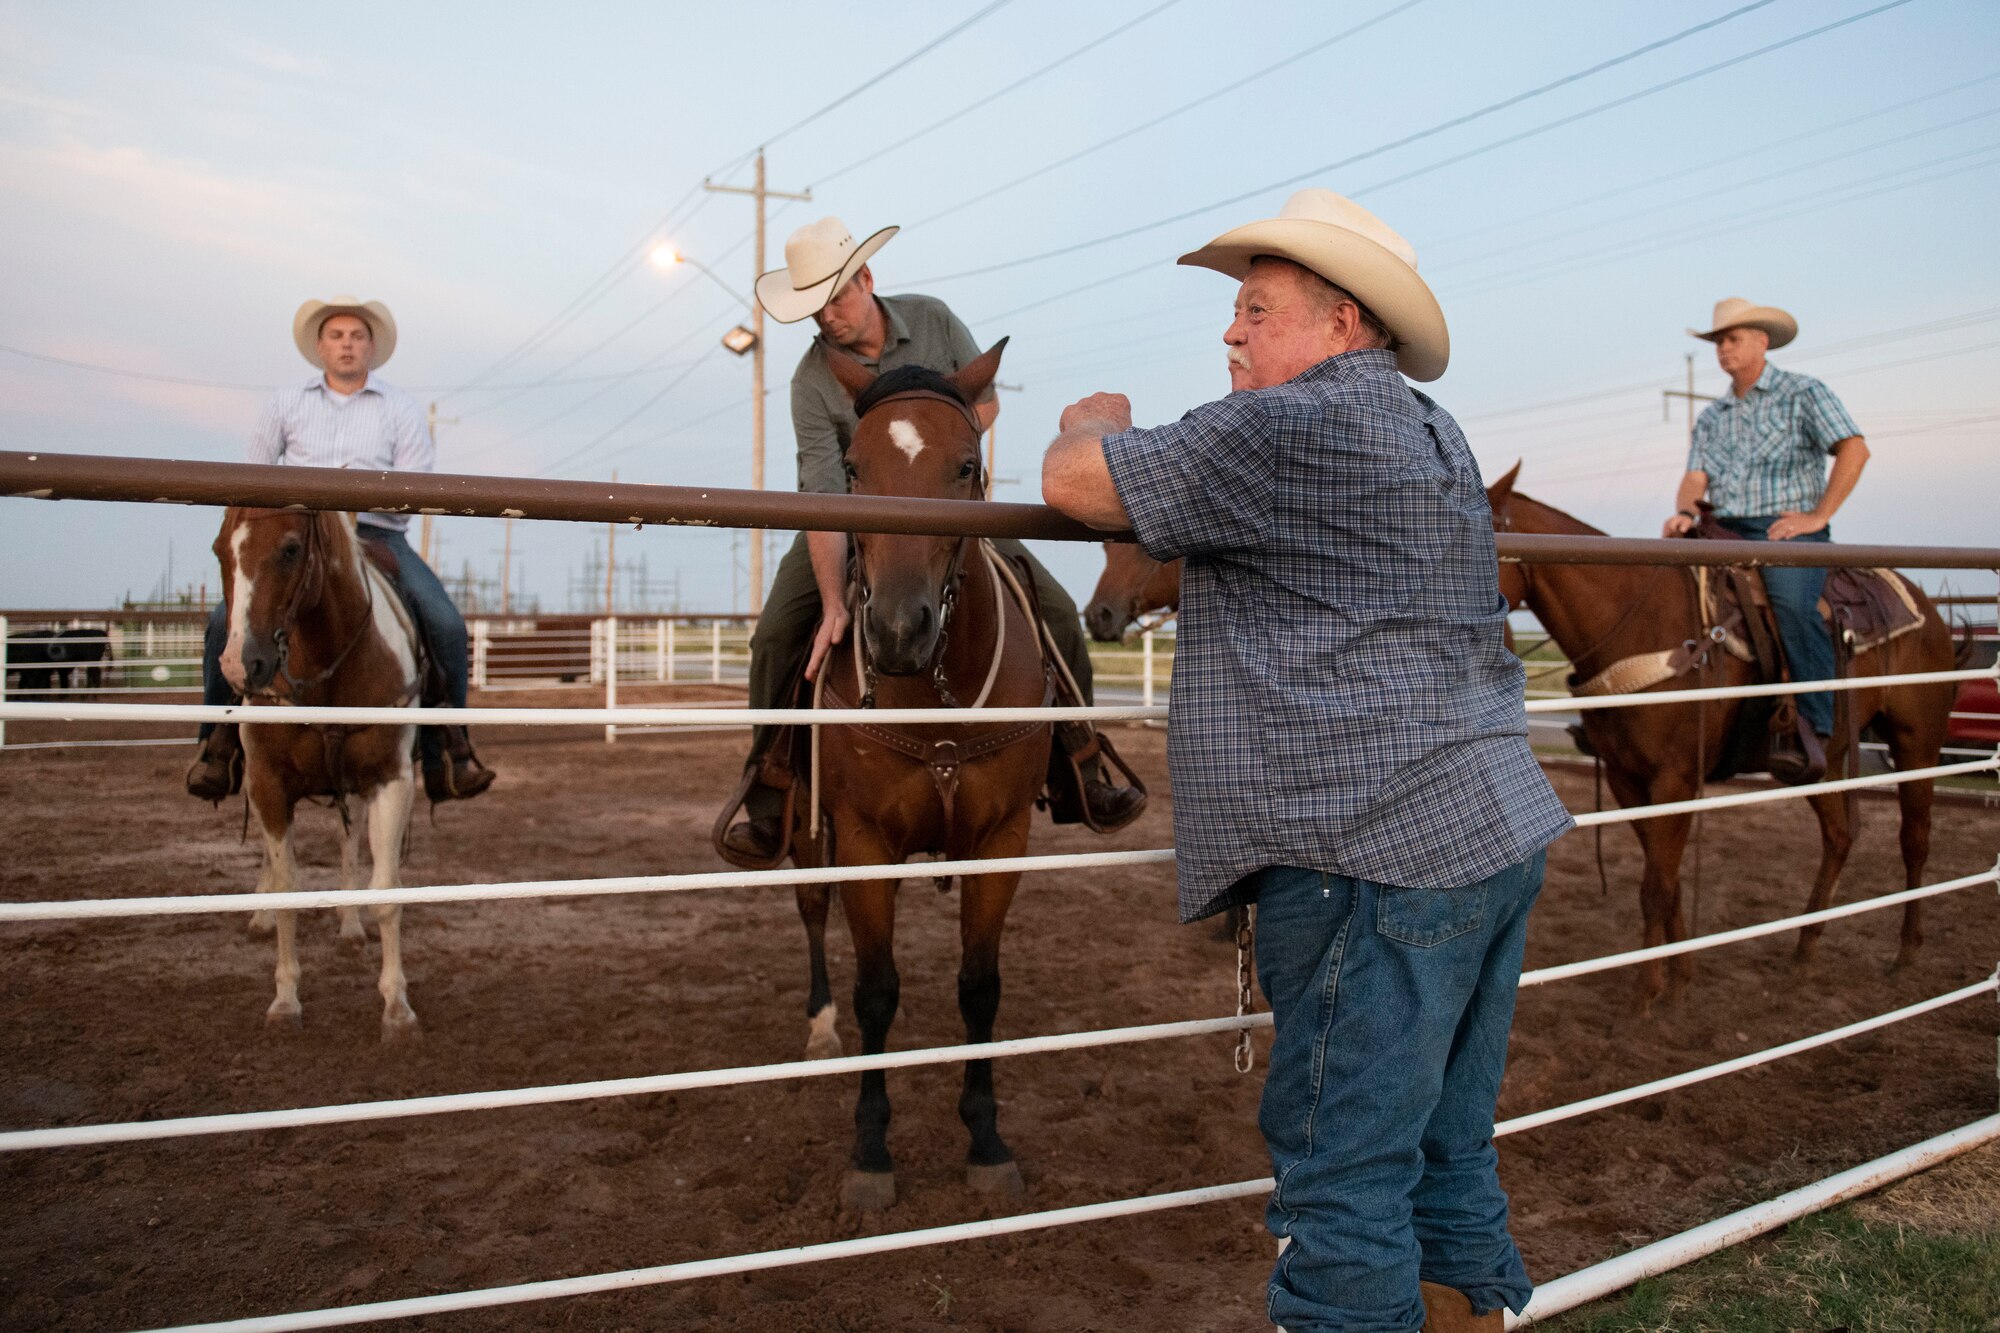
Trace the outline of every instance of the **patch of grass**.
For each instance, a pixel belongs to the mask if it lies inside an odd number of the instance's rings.
[[[1988,1149],[1946,1168],[1848,1208],[1801,1220],[1776,1234],[1639,1284],[1626,1293],[1550,1321],[1542,1327],[1565,1333],[1921,1333],[1993,1333],[2000,1328],[2000,1173],[2000,1150]]]

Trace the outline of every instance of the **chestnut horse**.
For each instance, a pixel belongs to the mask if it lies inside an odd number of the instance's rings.
[[[1085,610],[1084,621],[1090,636],[1101,642],[1119,642],[1127,628],[1145,614],[1157,610],[1174,611],[1178,609],[1181,569],[1180,559],[1164,563],[1153,559],[1134,541],[1106,541],[1104,545],[1106,567]]]
[[[230,508],[215,543],[228,615],[228,637],[220,666],[233,687],[251,703],[357,707],[405,706],[416,698],[419,678],[415,630],[389,579],[362,558],[351,515]],[[412,796],[412,725],[259,725],[242,727],[245,794],[263,835],[266,855],[258,892],[289,892],[296,886],[291,817],[299,800],[325,796],[339,805],[343,824],[341,888],[358,889],[360,845],[365,829],[372,858],[371,888],[395,888]],[[415,1035],[418,1022],[408,1002],[400,946],[400,905],[373,908],[382,945],[383,1040]],[[295,911],[276,912],[276,995],[266,1013],[267,1025],[297,1027],[301,1022]],[[358,910],[340,911],[342,940],[365,942]],[[366,819],[349,817],[350,798],[364,803]]]
[[[1669,649],[1706,636],[1692,571],[1677,567],[1502,563],[1501,591],[1511,606],[1528,606],[1559,645],[1579,677],[1587,677],[1626,657]],[[1619,805],[1626,808],[1693,798],[1702,784],[1702,755],[1712,773],[1725,752],[1741,706],[1736,699],[1583,711],[1585,733]],[[1841,773],[1850,737],[1872,725],[1882,735],[1897,770],[1937,765],[1956,688],[1950,682],[1836,691],[1836,723],[1827,750],[1828,772]],[[1646,857],[1640,893],[1647,947],[1686,938],[1678,874],[1694,816],[1682,813],[1639,820],[1631,825]],[[1955,666],[1951,630],[1927,597],[1912,585],[1924,626],[1855,657],[1849,671],[1856,676],[1949,671]],[[1514,490],[1519,464],[1487,489],[1497,531],[1604,536],[1598,529]],[[1821,826],[1823,858],[1805,906],[1809,911],[1828,907],[1855,834],[1843,794],[1808,796]],[[1920,885],[1930,846],[1933,782],[1927,780],[1900,784],[1901,848],[1909,888]],[[1641,966],[1635,999],[1642,1012],[1663,994],[1678,996],[1692,973],[1690,954]],[[1698,683],[1709,688],[1753,684],[1754,666],[1716,650]],[[1906,904],[1895,967],[1910,963],[1922,941],[1920,902]],[[1823,926],[1802,927],[1794,958],[1809,962]],[[1689,689],[1698,682],[1691,673],[1652,688]]]
[[[895,864],[928,852],[955,859],[1020,857],[1051,755],[1049,723],[818,728],[816,772],[808,798],[796,803],[792,856],[798,866]],[[1051,697],[1038,632],[987,543],[971,538],[857,534],[852,545],[858,610],[847,640],[819,668],[820,702],[829,707],[1040,707]],[[995,375],[1005,340],[949,377],[907,366],[881,376],[830,348],[832,369],[861,414],[845,459],[853,494],[983,500],[979,426],[971,408]],[[892,950],[897,881],[843,883],[838,892],[856,955],[854,1005],[864,1054],[882,1052],[899,1003],[899,976]],[[1000,997],[999,943],[1020,872],[966,875],[958,882],[961,955],[956,992],[968,1043],[991,1040]],[[866,1211],[888,1207],[896,1196],[887,1136],[891,1110],[883,1071],[861,1075],[851,1167],[843,1185],[843,1206]],[[970,1134],[967,1182],[988,1192],[1021,1193],[1021,1173],[998,1129],[990,1059],[967,1061],[958,1111]],[[840,1054],[824,954],[829,886],[808,884],[796,893],[809,944],[808,1057]]]

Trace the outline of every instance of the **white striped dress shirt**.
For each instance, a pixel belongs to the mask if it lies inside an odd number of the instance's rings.
[[[320,376],[301,388],[280,392],[262,412],[249,441],[248,458],[251,463],[429,472],[434,469],[434,452],[420,407],[409,395],[371,375],[361,390],[347,397],[332,392]],[[361,513],[358,521],[398,531],[408,527],[408,515]]]

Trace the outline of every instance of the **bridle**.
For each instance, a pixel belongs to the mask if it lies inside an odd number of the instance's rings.
[[[1646,597],[1634,597],[1621,615],[1606,632],[1598,636],[1583,650],[1570,658],[1572,683],[1588,680],[1592,673],[1583,670],[1584,664],[1608,646],[1649,603]],[[1508,604],[1511,610],[1526,606],[1535,593],[1533,566],[1525,560],[1514,562],[1523,586],[1521,605]],[[1495,514],[1495,531],[1510,532],[1514,530],[1510,503],[1503,514]],[[1646,570],[1650,575],[1673,574],[1675,569],[1653,565]]]
[[[362,563],[361,576],[368,599],[367,612],[361,617],[354,634],[325,668],[300,681],[289,672],[290,635],[300,613],[316,603],[324,591],[326,560],[320,529],[322,514],[309,513],[302,540],[304,551],[302,568],[272,634],[278,655],[278,666],[270,685],[250,696],[300,704],[306,691],[320,687],[338,671],[373,624],[374,588],[365,565],[365,557],[356,556]],[[257,514],[239,514],[238,523],[297,516],[293,511],[275,510]],[[282,682],[285,689],[272,688]]]
[[[946,680],[944,664],[951,624],[965,575],[966,556],[973,539],[965,535],[959,535],[939,590],[939,630],[929,662],[932,687],[946,707],[958,706]],[[974,450],[973,492],[976,499],[986,497],[984,465],[976,443],[984,431],[972,407],[959,397],[927,389],[909,389],[882,396],[869,405],[868,415],[893,402],[926,400],[946,403],[959,412],[973,432]],[[858,621],[872,600],[872,589],[867,578],[866,562],[861,557],[862,533],[854,533],[854,580],[857,590],[856,651],[863,658],[864,690],[860,707],[874,707],[876,675],[872,661],[861,650],[862,631]]]

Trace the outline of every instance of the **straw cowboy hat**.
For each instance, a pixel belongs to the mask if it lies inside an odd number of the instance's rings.
[[[378,301],[363,302],[351,295],[336,295],[330,301],[306,300],[295,314],[293,333],[296,346],[306,360],[316,368],[325,368],[316,346],[323,324],[335,315],[354,315],[368,326],[372,336],[373,350],[369,370],[376,369],[387,361],[395,349],[397,333],[395,323],[387,307]]]
[[[900,230],[897,226],[884,227],[857,245],[848,227],[836,217],[827,216],[792,233],[785,246],[786,266],[761,275],[755,283],[755,295],[768,313],[779,323],[793,323],[817,313],[860,268]]]
[[[1357,297],[1402,345],[1396,354],[1398,368],[1412,379],[1429,382],[1444,374],[1449,358],[1449,336],[1444,316],[1431,290],[1418,274],[1415,252],[1406,240],[1367,210],[1329,190],[1310,187],[1292,194],[1275,219],[1255,222],[1228,231],[1205,246],[1181,257],[1179,264],[1211,268],[1241,281],[1255,259],[1268,256],[1292,260]]]
[[[1769,348],[1774,350],[1785,346],[1795,338],[1798,330],[1797,323],[1793,316],[1782,309],[1754,305],[1744,298],[1732,297],[1718,302],[1714,308],[1712,327],[1709,331],[1687,330],[1691,336],[1715,342],[1730,328],[1749,327],[1763,330],[1769,337]]]

